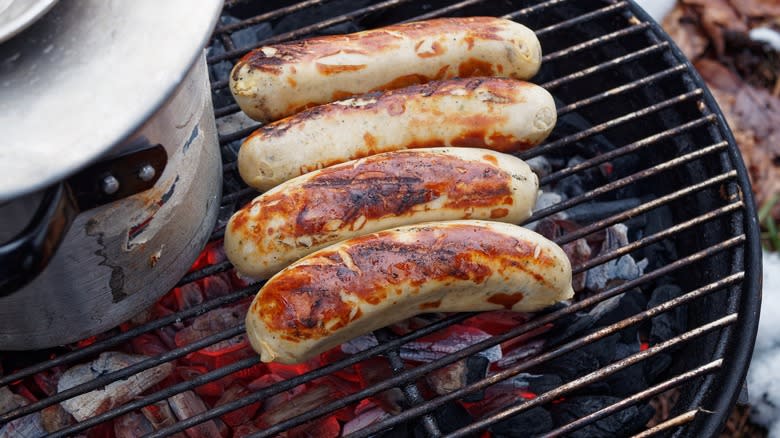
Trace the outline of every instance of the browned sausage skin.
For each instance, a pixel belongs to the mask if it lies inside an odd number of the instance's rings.
[[[517,152],[536,145],[547,137],[555,125],[556,117],[554,99],[545,89],[530,83],[502,78],[471,78],[435,82],[382,93],[377,93],[319,106],[258,129],[244,141],[239,152],[238,165],[241,178],[251,186],[265,190],[299,175],[334,164],[386,151],[438,146],[481,147],[504,152]]]
[[[264,361],[299,362],[357,336],[423,312],[438,311],[479,311],[505,308],[517,311],[536,311],[572,296],[571,267],[563,251],[554,244],[529,230],[509,224],[479,221],[453,221],[424,224],[380,232],[348,240],[319,251],[297,262],[270,279],[258,293],[246,318],[249,339]]]
[[[469,17],[465,18],[444,18],[397,25],[346,35],[325,36],[261,47],[248,53],[233,68],[230,79],[231,91],[244,112],[259,121],[275,120],[312,106],[372,91],[393,89],[426,82],[457,77],[494,76],[528,79],[538,71],[541,61],[541,48],[538,40],[530,29],[509,20],[491,17]]]
[[[531,214],[538,188],[537,177],[523,161],[512,156],[478,148],[434,148],[389,152],[330,167],[295,178],[260,196],[234,214],[226,228],[225,247],[228,257],[242,274],[253,277],[267,278],[299,258],[330,244],[362,234],[419,222],[473,218],[519,223]]]

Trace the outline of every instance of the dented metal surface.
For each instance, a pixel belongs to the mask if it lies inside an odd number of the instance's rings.
[[[137,144],[162,144],[166,149],[168,162],[154,187],[141,193],[87,211],[77,216],[62,244],[47,268],[25,288],[0,300],[0,348],[25,350],[48,347],[74,341],[108,329],[129,318],[169,290],[186,271],[207,240],[216,218],[221,188],[221,169],[210,97],[204,91],[207,87],[206,66],[202,60],[195,65],[170,102],[129,142]]]

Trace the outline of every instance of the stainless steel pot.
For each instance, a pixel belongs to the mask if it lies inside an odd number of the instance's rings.
[[[190,9],[187,0],[122,2],[98,0],[74,0],[58,4],[42,21],[0,47],[0,121],[6,140],[0,147],[0,349],[37,349],[71,342],[111,328],[153,303],[182,277],[204,246],[216,220],[221,192],[221,163],[203,49],[221,8],[220,0],[211,0]],[[40,56],[53,52],[66,58]],[[132,46],[138,53],[121,54]],[[175,13],[182,22],[169,19]]]

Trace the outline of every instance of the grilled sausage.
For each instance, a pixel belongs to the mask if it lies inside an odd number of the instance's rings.
[[[446,146],[483,147],[503,152],[516,152],[540,143],[552,130],[556,120],[555,104],[549,93],[541,87],[526,82],[500,78],[474,78],[435,82],[383,93],[372,94],[320,106],[261,128],[251,135],[241,146],[238,159],[238,169],[243,180],[251,186],[264,190],[299,175],[337,163],[386,151],[423,147]]]
[[[258,197],[233,215],[226,229],[224,244],[229,259],[243,275],[266,279],[301,257],[336,242],[363,234],[399,226],[429,221],[461,219],[489,219],[518,223],[529,216],[535,203],[538,187],[537,177],[523,161],[513,156],[475,148],[433,148],[385,153],[327,168],[291,180]]]
[[[451,312],[508,309],[521,312],[536,311],[573,296],[570,263],[561,248],[534,232],[511,224],[469,220],[414,225],[362,236],[336,244],[305,257],[274,276],[260,290],[247,313],[246,326],[251,344],[265,362],[297,363],[357,336],[424,312]]]
[[[241,109],[252,118],[265,122],[276,120],[312,106],[372,91],[393,89],[426,82],[457,77],[496,76],[527,79],[536,74],[542,61],[540,44],[534,33],[523,25],[504,19],[489,17],[447,18],[397,25],[346,35],[326,36],[262,47],[248,53],[233,68],[230,79],[230,89]]]

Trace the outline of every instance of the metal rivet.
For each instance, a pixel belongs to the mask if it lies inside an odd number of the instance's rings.
[[[156,170],[153,166],[149,164],[145,164],[138,172],[138,176],[141,180],[146,182],[150,181],[154,178],[156,174]]]
[[[112,175],[108,175],[103,179],[102,184],[102,189],[104,193],[110,195],[116,193],[119,189],[120,184],[118,180]]]

